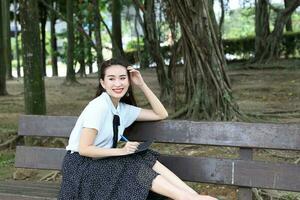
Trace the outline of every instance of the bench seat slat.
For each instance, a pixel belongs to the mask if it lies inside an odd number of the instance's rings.
[[[140,141],[152,139],[158,142],[192,144],[197,144],[223,146],[241,147],[248,148],[263,148],[291,150],[300,150],[300,124],[288,124],[254,123],[228,122],[196,122],[181,120],[165,120],[158,122],[138,122],[133,128],[128,136],[130,140],[135,140]],[[78,117],[64,116],[48,116],[24,115],[20,117],[18,134],[28,136],[45,136],[68,137]]]
[[[60,184],[58,183],[51,183],[39,182],[39,183],[27,181],[1,181],[0,184],[0,199],[3,200],[12,200],[12,199],[16,200],[20,199],[24,200],[26,199],[30,200],[34,199],[39,200],[39,199],[48,200],[52,200],[56,199],[58,193],[60,188]]]
[[[15,163],[15,167],[29,168],[38,169],[45,169],[60,170],[63,159],[66,153],[66,150],[59,148],[53,148],[37,147],[21,146],[17,146],[16,151]]]
[[[236,185],[248,187],[255,187],[294,191],[300,191],[300,165],[271,163],[258,161],[244,160],[218,159],[212,158],[189,157],[177,156],[170,156],[162,155],[160,159],[162,163],[163,163],[184,180],[189,181],[224,184],[227,185]],[[47,169],[53,169],[60,170],[63,158],[66,152],[64,149],[55,148],[33,147],[18,146],[16,154],[16,167]]]

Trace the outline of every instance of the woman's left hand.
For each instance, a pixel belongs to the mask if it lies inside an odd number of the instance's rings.
[[[135,69],[132,66],[128,66],[127,69],[129,71],[131,82],[134,85],[140,87],[144,85],[145,83],[139,71]]]

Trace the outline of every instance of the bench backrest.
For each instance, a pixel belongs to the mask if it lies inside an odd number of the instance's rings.
[[[220,122],[195,122],[183,120],[167,120],[158,122],[141,122],[136,124],[128,136],[130,140],[135,140],[140,141],[152,139],[157,142],[187,144],[197,144],[219,146],[240,147],[240,159],[222,159],[201,157],[162,155],[160,160],[183,179],[189,181],[231,185],[250,188],[254,187],[293,191],[300,191],[300,166],[295,164],[265,162],[252,160],[252,150],[256,148],[290,150],[300,151],[300,124],[282,124],[260,123]],[[18,134],[24,136],[29,136],[68,137],[78,117],[60,116],[33,116],[27,115],[20,117]],[[16,167],[60,170],[65,151],[64,149],[57,148],[18,146],[16,154]]]

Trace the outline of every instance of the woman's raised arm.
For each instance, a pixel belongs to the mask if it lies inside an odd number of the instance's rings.
[[[145,121],[156,120],[160,120],[164,119],[168,117],[168,112],[160,101],[144,81],[139,71],[130,66],[126,68],[128,69],[130,73],[131,83],[141,89],[149,102],[153,110],[149,109],[142,109],[137,119],[137,121]]]

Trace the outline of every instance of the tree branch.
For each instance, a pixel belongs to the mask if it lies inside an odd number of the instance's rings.
[[[296,0],[292,2],[291,2],[289,6],[282,11],[284,14],[289,14],[290,12],[294,12],[295,9],[299,6],[300,6],[300,0]]]
[[[289,6],[283,9],[277,8],[270,3],[269,0],[266,1],[271,9],[278,13],[281,12],[288,14],[288,13],[294,11],[299,5],[300,7],[300,0],[295,0],[292,2],[290,2]]]
[[[113,43],[113,39],[111,31],[110,31],[108,26],[105,22],[100,12],[99,14],[100,20],[103,24],[112,41]]]
[[[78,31],[82,34],[83,34],[84,37],[86,37],[94,49],[97,51],[97,50],[96,46],[91,38],[84,30],[79,24],[79,22],[75,20],[75,24]],[[68,21],[66,17],[61,13],[54,9],[51,5],[47,4],[48,3],[44,1],[46,0],[39,0],[42,4],[57,14],[60,18],[68,23],[73,23],[69,21]]]
[[[143,4],[138,0],[133,0],[133,1],[140,9],[144,14],[145,12],[145,8]]]

